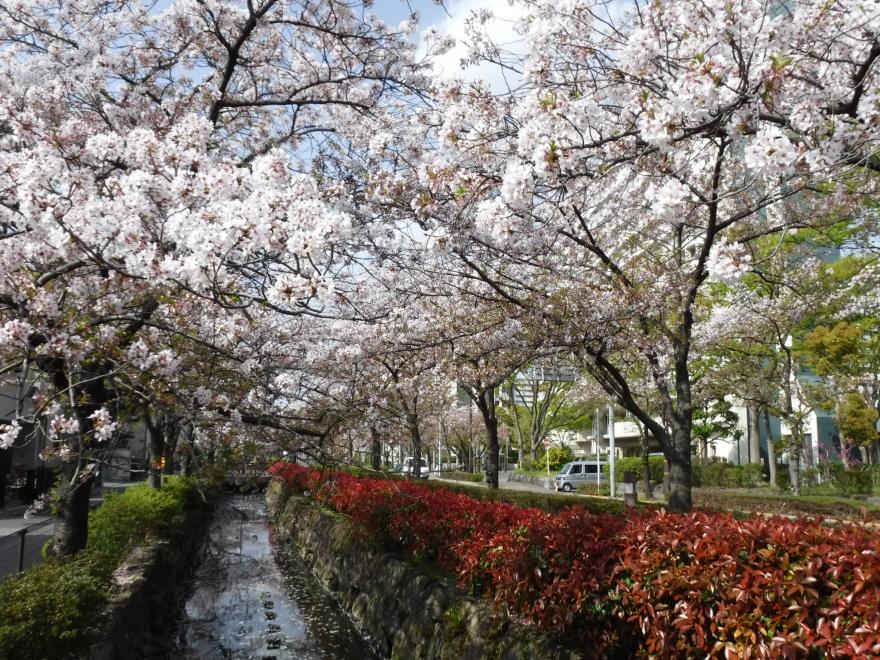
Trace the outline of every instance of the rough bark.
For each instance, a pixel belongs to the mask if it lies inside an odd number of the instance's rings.
[[[800,468],[801,458],[800,456],[803,443],[803,439],[799,433],[793,433],[791,445],[789,449],[789,468],[791,489],[794,496],[800,496]]]
[[[181,441],[180,449],[179,453],[180,457],[179,461],[181,470],[181,475],[185,477],[190,476],[192,470],[194,425],[190,422],[186,424]]]
[[[419,479],[421,468],[421,439],[417,416],[413,414],[407,414],[407,424],[410,434],[412,445],[412,460],[410,472],[408,476],[413,479]]]
[[[795,372],[791,350],[783,340],[782,344],[785,355],[783,374],[783,389],[785,400],[785,415],[791,435],[787,451],[789,455],[789,463],[790,485],[793,495],[800,496],[800,457],[803,444],[802,431],[802,420],[795,414],[793,401],[792,382]]]
[[[766,408],[763,411],[763,415],[767,432],[768,456],[769,482],[771,487],[777,487],[777,471],[775,447],[769,420],[769,413]]]
[[[144,419],[148,432],[149,439],[148,446],[149,451],[148,478],[148,483],[151,488],[160,489],[162,484],[161,456],[163,456],[165,439],[164,429],[160,418],[154,419],[148,410],[144,415]]]
[[[474,401],[481,414],[487,434],[487,445],[486,478],[487,487],[497,489],[499,485],[499,454],[500,450],[498,434],[498,423],[495,398],[494,387],[474,392]]]
[[[377,471],[381,469],[381,437],[378,430],[374,427],[370,427],[371,441],[371,468]]]
[[[61,480],[57,505],[57,514],[53,539],[52,552],[57,556],[69,556],[86,548],[88,534],[89,501],[94,479],[91,475],[83,477],[82,471],[78,469],[78,462],[75,458],[63,462],[61,469]]]
[[[174,474],[180,425],[178,418],[167,417],[164,427],[164,445],[162,455],[164,459],[164,466],[162,470],[163,474],[169,475]]]
[[[749,458],[749,462],[753,464],[761,464],[760,442],[759,413],[758,407],[750,406],[747,411],[749,421],[748,426]]]
[[[672,430],[671,439],[672,451],[666,454],[669,465],[669,485],[668,508],[673,511],[684,512],[690,511],[692,507],[692,499],[691,495],[692,481],[690,442],[690,429],[680,426]]]

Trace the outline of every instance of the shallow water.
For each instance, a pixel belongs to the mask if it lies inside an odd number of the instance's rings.
[[[200,556],[200,563],[193,577],[189,595],[177,617],[175,650],[168,657],[190,660],[259,658],[266,660],[371,659],[376,657],[350,621],[308,571],[302,568],[293,556],[275,544],[265,510],[265,505],[261,495],[236,495],[218,504]]]

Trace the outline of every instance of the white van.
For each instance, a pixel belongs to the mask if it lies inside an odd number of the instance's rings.
[[[606,483],[607,479],[603,472],[606,461],[575,461],[568,463],[562,467],[556,478],[556,491],[570,492],[577,489],[581,484],[596,484],[600,485]]]
[[[403,473],[406,477],[411,475],[415,472],[413,465],[414,461],[413,457],[407,457],[404,462],[403,469]],[[429,473],[429,469],[425,458],[420,458],[420,467],[417,477],[423,479],[428,479]]]

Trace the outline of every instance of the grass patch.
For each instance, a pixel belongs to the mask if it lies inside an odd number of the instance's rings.
[[[527,508],[536,508],[555,513],[571,506],[580,506],[594,513],[601,513],[622,514],[625,508],[622,501],[603,498],[579,497],[575,498],[569,495],[554,494],[502,489],[491,489],[463,484],[454,484],[428,480],[424,484],[433,488],[446,489],[464,493],[475,499],[504,502]]]
[[[481,473],[475,473],[456,471],[444,472],[439,473],[438,478],[477,483],[483,483],[485,480],[485,474]]]
[[[756,494],[752,495],[717,492],[693,491],[693,504],[700,508],[723,511],[739,510],[760,513],[790,515],[808,515],[853,520],[857,520],[880,514],[880,506],[835,496],[815,495],[806,495],[799,497],[768,494]]]

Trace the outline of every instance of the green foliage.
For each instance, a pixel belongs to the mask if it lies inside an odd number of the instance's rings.
[[[145,482],[131,487],[121,494],[109,493],[103,504],[90,515],[88,551],[102,555],[103,560],[109,563],[119,563],[130,548],[142,544],[151,536],[165,537],[169,534],[175,522],[175,517],[183,512],[192,491],[192,484],[190,480],[175,476],[167,476],[160,490],[150,488]]]
[[[741,466],[721,461],[713,461],[703,464],[694,464],[692,472],[694,485],[700,487],[731,488],[751,488],[758,487],[764,484],[763,472],[761,464],[746,464]]]
[[[505,391],[509,391],[513,399],[521,402],[514,405],[507,405],[498,409],[498,416],[502,423],[510,429],[515,442],[521,433],[525,449],[530,450],[531,443],[536,442],[554,430],[562,430],[577,431],[589,427],[592,423],[592,403],[581,401],[571,401],[569,396],[574,384],[569,382],[532,380],[527,388],[520,388],[518,381],[509,381],[504,387]]]
[[[693,410],[692,435],[695,440],[706,442],[718,436],[731,436],[738,425],[738,416],[732,409],[731,403],[723,399],[714,402],[707,407],[698,407]]]
[[[131,548],[152,538],[168,538],[194,494],[194,481],[170,476],[162,490],[154,490],[143,484],[132,486],[121,495],[109,494],[103,505],[90,514],[88,547],[83,552],[65,559],[50,558],[19,575],[0,580],[0,657],[21,660],[35,660],[49,658],[63,658],[74,655],[88,644],[87,627],[98,623],[94,617],[110,596],[112,574]]]
[[[842,400],[839,407],[837,416],[841,434],[848,440],[860,445],[866,445],[878,439],[876,424],[878,417],[877,410],[867,404],[863,397],[855,392],[850,392]]]
[[[802,490],[804,488],[816,487],[819,483],[819,470],[816,468],[806,468],[801,471],[800,477]]]
[[[740,483],[742,487],[751,488],[762,486],[764,483],[763,468],[761,464],[747,464],[740,467]]]
[[[781,492],[788,492],[791,488],[790,474],[786,466],[777,463],[776,480],[776,487]]]
[[[109,574],[87,555],[64,560],[50,559],[30,569],[20,576],[5,579],[0,585],[0,610],[3,614],[0,624],[0,657],[27,660],[67,657],[83,643],[81,632],[94,618],[95,614],[107,599],[109,587]]]
[[[549,463],[551,472],[558,472],[565,464],[574,460],[574,454],[572,449],[567,446],[557,446],[555,445],[549,448]]]
[[[445,472],[442,474],[442,478],[460,481],[465,481],[477,483],[481,483],[485,481],[485,473],[475,473],[454,471],[452,472]]]
[[[870,466],[859,466],[849,471],[841,462],[835,462],[826,465],[823,470],[834,490],[841,495],[871,494],[874,486],[874,469]]]
[[[803,354],[807,359],[815,373],[821,377],[826,377],[833,374],[848,374],[857,373],[861,367],[862,331],[857,327],[845,321],[840,321],[834,327],[819,326],[807,335],[803,343]]]
[[[583,483],[578,485],[577,491],[585,495],[593,496],[610,497],[610,485],[608,484]]]
[[[625,472],[630,471],[635,472],[638,476],[639,481],[643,480],[644,466],[644,459],[641,457],[628,457],[615,460],[615,482],[623,482]],[[649,459],[649,466],[650,480],[654,483],[661,483],[664,479],[665,459],[660,456],[651,456]],[[610,476],[610,465],[606,464],[603,468],[603,472],[606,476]]]

